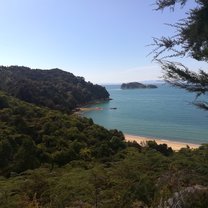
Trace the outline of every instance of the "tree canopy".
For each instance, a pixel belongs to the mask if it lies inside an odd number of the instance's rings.
[[[169,37],[154,38],[152,45],[156,48],[152,51],[153,55],[153,59],[158,61],[161,65],[164,72],[164,77],[166,81],[173,85],[178,87],[183,88],[191,92],[195,92],[197,95],[197,97],[203,93],[207,97],[208,87],[208,73],[204,70],[199,70],[199,72],[194,72],[188,69],[187,67],[180,63],[169,60],[174,57],[190,57],[196,60],[208,62],[208,4],[206,0],[196,0],[195,3],[196,6],[187,13],[185,18],[170,26],[175,28],[176,32],[173,36]],[[170,8],[174,11],[176,4],[179,4],[183,7],[189,0],[156,0],[156,10],[162,10],[166,8]],[[199,107],[208,110],[208,103],[206,99],[198,102],[198,100],[193,103]]]
[[[10,96],[0,91],[0,175],[7,175],[11,172],[21,172],[30,169],[38,168],[42,164],[47,163],[52,165],[56,164],[60,166],[64,165],[71,161],[79,159],[88,160],[103,158],[107,159],[119,151],[126,148],[126,144],[124,142],[124,137],[122,133],[116,130],[112,130],[110,131],[93,123],[92,119],[89,119],[74,115],[68,115],[58,111],[51,110],[47,108],[39,107],[19,100]]]
[[[69,112],[74,108],[80,105],[80,104],[84,104],[98,100],[104,100],[109,98],[109,94],[105,88],[99,85],[95,85],[90,82],[86,82],[83,77],[76,77],[71,73],[57,69],[45,70],[35,69],[31,69],[27,67],[13,66],[8,67],[0,66],[0,90],[6,91],[8,94],[16,97],[27,102],[33,103],[40,106],[45,106],[54,109]]]

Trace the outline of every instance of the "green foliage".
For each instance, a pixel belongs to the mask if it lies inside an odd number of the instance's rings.
[[[45,106],[54,109],[69,112],[76,107],[81,104],[85,104],[97,100],[104,100],[109,98],[109,94],[104,87],[98,85],[94,85],[90,82],[86,82],[83,77],[76,77],[71,73],[63,71],[59,69],[43,70],[33,70],[29,68],[25,67],[13,66],[8,67],[0,66],[0,90],[6,91],[9,94],[27,102],[33,103],[40,106]],[[7,105],[2,97],[0,103],[0,109]]]
[[[148,147],[157,151],[161,153],[166,156],[171,156],[169,155],[173,154],[173,152],[172,148],[167,146],[167,144],[158,144],[154,141],[147,141],[147,145]]]
[[[14,163],[12,170],[18,173],[24,171],[28,169],[32,169],[36,168],[40,166],[39,158],[37,156],[37,149],[33,143],[33,142],[30,137],[26,137],[22,139],[22,143],[19,147],[17,151],[14,155],[13,163]]]
[[[113,151],[117,152],[119,150],[125,149],[126,145],[125,142],[118,137],[117,136],[113,136],[110,141],[110,145]]]
[[[204,208],[207,202],[208,172],[206,172],[208,166],[207,153],[207,149],[203,146],[199,149],[193,150],[186,148],[178,152],[174,152],[170,158],[157,151],[153,151],[149,148],[143,148],[139,152],[137,148],[131,147],[125,149],[112,156],[112,160],[108,163],[103,163],[87,160],[74,160],[62,167],[56,167],[51,171],[47,166],[43,166],[37,169],[24,172],[24,173],[8,178],[0,178],[0,207],[28,207],[32,205],[39,205],[35,207],[44,207],[48,208],[59,207],[95,207],[106,208],[110,207],[114,208],[121,207],[125,208],[136,207],[140,204],[144,207],[158,207],[162,203],[175,196],[174,193],[181,192],[184,200],[183,203],[188,203],[184,207],[189,207]],[[184,190],[197,186],[202,188],[192,194],[191,192],[184,192]],[[118,160],[118,155],[122,153],[123,157]],[[87,148],[81,150],[89,153]]]
[[[18,173],[30,169],[38,168],[42,164],[47,163],[51,164],[52,169],[55,165],[62,166],[74,160],[81,159],[89,160],[103,157],[104,155],[109,158],[125,147],[123,140],[123,134],[115,130],[109,131],[104,128],[93,123],[92,120],[74,115],[68,115],[60,112],[38,107],[18,100],[6,95],[0,91],[0,100],[3,100],[8,106],[0,109],[0,173],[8,177],[12,171]]]
[[[197,0],[195,5],[186,13],[186,17],[175,24],[170,26],[176,28],[176,33],[171,37],[154,38],[154,44],[156,47],[153,53],[155,53],[154,59],[161,57],[167,50],[169,53],[169,55],[165,54],[163,58],[179,56],[183,56],[187,55],[197,60],[208,61],[208,21],[207,23],[208,15],[208,5],[206,0]],[[183,6],[186,4],[187,0],[156,0],[157,10],[162,10],[169,6],[173,11],[175,6],[175,5],[179,3]]]
[[[158,61],[161,65],[164,72],[164,79],[169,83],[174,86],[182,88],[187,90],[187,91],[196,93],[196,98],[203,94],[204,95],[204,100],[196,101],[195,99],[194,104],[201,109],[208,110],[207,91],[208,93],[208,74],[206,70],[198,70],[198,72],[190,70],[182,64],[170,60],[174,57],[182,57],[187,56],[192,58],[198,61],[203,61],[208,62],[208,4],[206,0],[196,0],[193,8],[186,12],[186,17],[175,24],[170,26],[176,28],[176,33],[171,37],[153,38],[154,43],[152,44],[156,48],[150,53],[154,53],[153,59]],[[173,11],[176,4],[181,4],[183,7],[187,2],[187,0],[156,0],[157,10],[162,10],[169,6]]]
[[[0,99],[0,109],[7,108],[8,106],[7,100],[5,96],[2,96]]]
[[[10,142],[5,139],[2,139],[0,142],[0,168],[1,168],[5,167],[8,163],[11,157],[12,153],[12,148]]]

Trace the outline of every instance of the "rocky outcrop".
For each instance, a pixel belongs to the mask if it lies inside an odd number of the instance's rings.
[[[182,190],[178,192],[175,192],[172,197],[167,200],[163,202],[162,201],[164,200],[161,200],[161,202],[158,208],[170,208],[177,207],[182,208],[200,207],[204,207],[207,205],[208,201],[208,187],[205,187],[201,185],[194,185],[196,186],[188,187],[187,187]]]

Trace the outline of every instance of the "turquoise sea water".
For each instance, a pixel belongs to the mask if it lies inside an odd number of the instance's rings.
[[[156,89],[145,89],[123,90],[120,89],[120,85],[109,85],[105,86],[113,100],[104,103],[92,105],[89,107],[98,107],[103,109],[86,112],[85,111],[84,116],[92,118],[94,122],[103,126],[109,129],[117,128],[125,133],[130,134],[153,137],[157,138],[201,144],[202,143],[208,143],[208,112],[197,108],[191,104],[195,98],[195,94],[189,93],[183,90],[175,88],[162,84]],[[110,109],[112,108],[118,108],[116,109]]]

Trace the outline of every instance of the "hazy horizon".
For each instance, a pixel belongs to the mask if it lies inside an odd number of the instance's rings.
[[[133,80],[129,82],[135,82],[148,83],[157,84],[161,83],[165,83],[165,81],[161,79],[159,80],[160,79],[156,80]],[[98,83],[96,84],[105,85],[121,85],[123,83],[128,83],[126,82],[114,82],[110,83],[111,82],[107,83]]]

